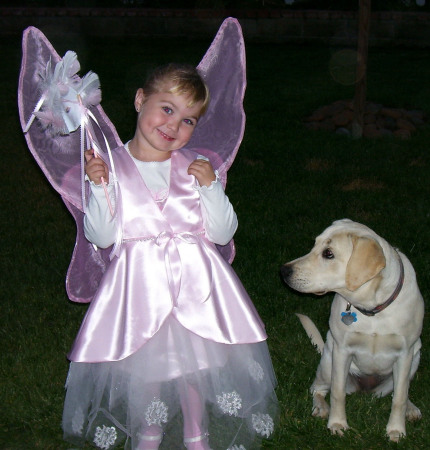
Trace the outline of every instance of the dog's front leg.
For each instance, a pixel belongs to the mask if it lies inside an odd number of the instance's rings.
[[[348,429],[349,427],[347,423],[345,406],[346,386],[346,382],[352,358],[352,356],[335,342],[334,341],[332,367],[332,377],[330,401],[330,413],[328,423],[328,427],[333,434],[343,435],[343,431]]]
[[[411,349],[404,355],[400,355],[393,367],[393,375],[394,387],[391,411],[389,420],[386,429],[387,435],[391,441],[398,442],[400,438],[406,436],[405,420],[408,401],[408,394],[412,361],[413,357],[413,353]]]

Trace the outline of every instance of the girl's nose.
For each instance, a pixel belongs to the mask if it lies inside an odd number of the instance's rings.
[[[179,120],[172,118],[167,123],[168,128],[172,130],[173,131],[178,131],[180,122]]]

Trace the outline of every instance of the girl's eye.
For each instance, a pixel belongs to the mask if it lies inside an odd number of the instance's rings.
[[[193,120],[189,119],[184,119],[184,121],[187,125],[194,126],[194,124],[195,124]]]
[[[171,108],[166,106],[163,106],[162,108],[164,112],[168,114],[172,114],[172,112],[173,112]]]
[[[334,254],[330,248],[327,248],[323,250],[322,254],[323,258],[328,259],[334,259]]]

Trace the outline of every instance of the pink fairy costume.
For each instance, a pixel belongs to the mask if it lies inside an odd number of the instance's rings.
[[[180,448],[185,436],[191,448],[204,436],[209,436],[209,443],[212,449],[241,449],[258,448],[260,439],[272,436],[277,415],[276,382],[267,347],[264,327],[250,299],[230,264],[234,256],[233,241],[225,246],[214,245],[206,236],[199,191],[195,189],[195,179],[187,174],[188,165],[200,154],[209,158],[224,186],[228,169],[232,163],[243,135],[244,119],[242,104],[245,85],[245,64],[243,40],[239,24],[235,19],[226,19],[198,68],[211,92],[211,106],[199,123],[187,148],[172,152],[168,196],[161,204],[155,201],[127,150],[122,146],[114,128],[99,105],[88,105],[91,135],[96,139],[102,156],[115,174],[115,217],[119,234],[112,250],[96,250],[83,236],[83,218],[88,189],[81,195],[81,171],[80,138],[73,131],[56,137],[38,124],[27,126],[42,93],[30,88],[50,57],[57,63],[60,59],[41,32],[33,27],[25,31],[23,42],[24,52],[19,91],[20,118],[30,150],[54,187],[59,191],[77,223],[78,237],[66,283],[69,296],[74,301],[91,301],[88,310],[69,356],[71,362],[63,418],[64,438],[78,446],[88,441],[103,449],[126,448]]]

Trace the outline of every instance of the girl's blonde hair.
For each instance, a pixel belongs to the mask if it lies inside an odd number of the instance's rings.
[[[166,92],[177,95],[186,95],[190,100],[187,106],[190,107],[199,102],[202,102],[201,116],[205,113],[208,107],[210,98],[208,88],[197,70],[194,66],[186,64],[171,63],[157,68],[147,78],[143,87],[143,91],[146,98],[155,93]]]

